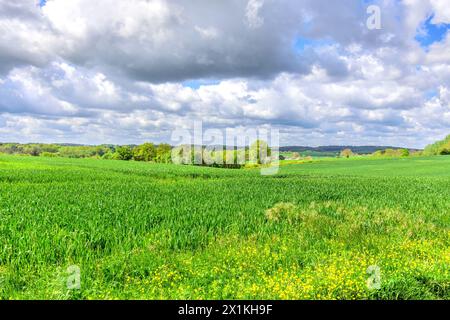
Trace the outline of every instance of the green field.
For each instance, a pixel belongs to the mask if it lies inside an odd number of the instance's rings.
[[[311,163],[283,166],[276,176],[261,176],[258,169],[242,169],[238,170],[87,159],[0,156],[0,299],[340,299],[450,299],[450,157],[390,159],[331,159]],[[67,267],[77,265],[81,272],[81,289],[69,290],[66,285]],[[376,279],[370,287],[367,282]]]

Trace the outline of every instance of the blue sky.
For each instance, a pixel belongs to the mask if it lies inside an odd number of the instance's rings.
[[[308,48],[316,48],[329,45],[336,44],[336,42],[332,40],[328,39],[313,39],[305,37],[297,37],[295,41],[294,42],[294,47],[296,51],[301,52]]]
[[[182,85],[193,89],[199,89],[200,87],[201,86],[216,85],[220,83],[220,80],[208,79],[197,79],[193,80],[187,80],[182,82]]]
[[[433,24],[432,21],[435,15],[431,15],[423,24],[422,31],[419,31],[418,35],[416,36],[416,40],[420,43],[422,47],[427,48],[432,44],[443,40],[450,29],[450,24],[441,23],[439,24]]]

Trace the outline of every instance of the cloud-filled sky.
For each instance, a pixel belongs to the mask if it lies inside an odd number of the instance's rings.
[[[174,129],[191,128],[193,121],[201,120],[205,128],[249,128],[272,127],[280,130],[282,145],[296,145],[367,144],[421,147],[450,133],[450,6],[447,0],[217,0],[132,0],[124,1],[102,0],[0,0],[0,142],[66,142],[91,144],[116,143],[169,142]],[[366,23],[371,16],[366,9],[372,4],[380,7],[381,29],[369,29]]]

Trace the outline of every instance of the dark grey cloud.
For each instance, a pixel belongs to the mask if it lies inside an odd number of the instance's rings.
[[[124,75],[137,80],[157,83],[200,78],[271,77],[283,71],[305,73],[309,71],[309,62],[296,54],[292,47],[297,30],[303,26],[301,6],[291,1],[261,1],[262,6],[252,19],[262,19],[260,24],[252,24],[247,15],[248,1],[192,1],[178,0],[176,1],[132,1],[112,7],[109,1],[80,1],[78,6],[66,6],[61,2],[48,2],[43,10],[54,28],[64,37],[57,46],[61,56],[74,63],[88,67],[92,66],[101,67],[119,75]],[[73,21],[59,22],[58,15],[69,15],[74,12]],[[109,19],[93,19],[97,11],[104,11],[109,15]],[[76,23],[82,23],[82,31],[76,31]]]
[[[221,79],[239,77],[270,78],[282,72],[309,73],[313,64],[320,64],[334,77],[344,77],[349,72],[338,58],[322,53],[318,54],[312,49],[299,53],[295,48],[296,38],[301,37],[309,38],[313,41],[326,39],[343,46],[353,43],[360,43],[367,49],[383,46],[399,45],[400,41],[392,39],[403,34],[402,25],[394,18],[396,13],[386,10],[398,7],[387,8],[383,13],[383,27],[381,31],[371,32],[365,25],[367,17],[366,6],[359,0],[338,1],[308,0],[248,0],[213,1],[197,0],[150,1],[138,0],[112,3],[106,0],[92,1],[51,0],[41,9],[31,0],[6,0],[0,8],[0,16],[16,21],[17,29],[5,29],[0,44],[3,48],[0,55],[0,68],[4,73],[16,65],[27,64],[42,66],[53,55],[87,68],[101,68],[103,72],[142,81],[157,83],[203,78]],[[10,46],[14,40],[19,46]],[[34,31],[37,38],[32,40]],[[29,31],[28,38],[23,35]]]
[[[32,0],[2,0],[0,3],[0,76],[6,74],[15,67],[31,65],[38,66],[44,66],[54,57],[56,53],[52,51],[54,42],[54,34],[48,22],[42,14],[36,1]]]

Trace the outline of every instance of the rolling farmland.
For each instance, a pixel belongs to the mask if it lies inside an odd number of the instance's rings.
[[[0,156],[0,299],[341,299],[450,299],[450,157],[422,157],[402,159],[332,159],[303,164],[282,166],[277,176],[261,176],[258,169],[237,170],[117,161],[34,157]],[[80,269],[81,289],[68,290],[66,286],[67,270],[72,265]]]

